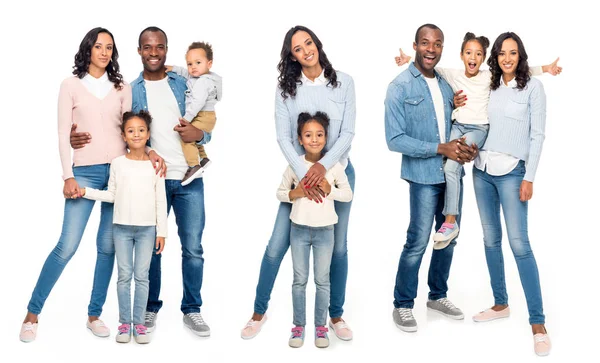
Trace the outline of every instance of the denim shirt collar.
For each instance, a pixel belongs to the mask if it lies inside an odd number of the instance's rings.
[[[131,84],[132,88],[135,85],[137,85],[144,82],[143,74],[143,70],[139,75]],[[177,74],[174,72],[167,72],[167,76],[169,79],[170,80],[176,80],[177,78]]]
[[[424,77],[423,75],[414,64],[414,62],[411,62],[408,68],[408,69],[415,78],[420,77],[420,76]],[[439,82],[441,77],[438,72],[434,70],[434,75],[437,79]]]

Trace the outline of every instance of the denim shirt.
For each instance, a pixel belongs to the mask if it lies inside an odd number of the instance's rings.
[[[143,72],[141,72],[138,78],[131,83],[132,91],[132,112],[138,112],[143,109],[143,110],[148,111],[148,107],[145,84],[143,76]],[[174,72],[167,72],[169,86],[170,86],[178,104],[182,116],[185,115],[185,91],[187,90],[186,79],[178,75]],[[198,145],[206,144],[211,140],[211,133],[205,131],[203,139],[197,142]]]
[[[422,184],[437,184],[445,182],[443,167],[443,156],[437,154],[437,146],[441,143],[435,109],[431,93],[422,73],[411,63],[408,69],[399,74],[388,86],[385,102],[385,131],[388,148],[392,151],[402,153],[401,178],[405,180]],[[451,116],[453,109],[453,92],[449,84],[434,71],[442,94],[444,105],[446,143],[449,139],[451,127]]]

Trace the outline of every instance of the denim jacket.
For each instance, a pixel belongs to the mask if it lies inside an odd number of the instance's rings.
[[[143,76],[143,72],[141,72],[138,78],[131,83],[132,91],[132,112],[138,112],[143,109],[143,110],[148,111],[148,107],[145,84]],[[178,75],[174,72],[167,72],[168,82],[172,90],[178,104],[182,116],[185,115],[185,91],[187,90],[186,79]],[[203,139],[197,142],[198,145],[205,144],[209,142],[211,138],[211,133],[205,131]]]
[[[393,151],[402,153],[401,179],[422,184],[437,184],[445,182],[443,167],[443,156],[437,154],[437,149],[440,142],[439,129],[431,93],[422,73],[411,63],[408,69],[399,74],[388,86],[385,102],[385,131],[388,148]],[[449,84],[434,71],[442,93],[444,105],[446,142],[448,142],[451,128],[451,116],[453,108],[453,92]]]

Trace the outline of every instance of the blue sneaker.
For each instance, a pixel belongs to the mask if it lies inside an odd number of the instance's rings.
[[[294,326],[296,327],[292,328],[292,333],[289,340],[289,346],[294,348],[298,348],[302,346],[304,341],[304,327],[300,326]]]
[[[453,240],[458,236],[459,230],[458,224],[456,223],[443,223],[440,229],[434,234],[433,238],[434,244],[433,249],[438,250],[446,248],[450,243]]]

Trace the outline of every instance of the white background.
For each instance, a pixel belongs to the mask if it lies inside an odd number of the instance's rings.
[[[446,37],[441,66],[463,68],[458,51],[467,30],[494,40],[502,31],[515,31],[524,41],[531,65],[547,64],[560,55],[564,73],[558,77],[541,76],[547,95],[546,141],[529,208],[529,234],[540,272],[547,324],[554,346],[548,361],[560,362],[596,352],[598,242],[594,214],[598,202],[595,146],[598,140],[597,79],[590,69],[598,62],[597,28],[592,30],[591,10],[574,0],[561,4],[518,2],[393,2],[301,1],[293,2],[170,1],[15,2],[3,6],[1,26],[2,41],[1,154],[2,254],[0,265],[0,361],[109,362],[134,359],[148,361],[187,360],[213,362],[240,360],[258,362],[352,359],[407,361],[534,361],[526,304],[512,253],[504,239],[507,282],[512,314],[509,320],[475,325],[470,316],[493,304],[469,165],[465,180],[464,215],[449,282],[449,298],[465,312],[466,320],[456,322],[426,311],[427,277],[431,247],[423,260],[414,312],[420,331],[410,334],[399,331],[392,322],[393,290],[398,259],[406,237],[409,214],[407,183],[399,179],[401,155],[387,150],[384,136],[383,105],[387,85],[401,70],[393,62],[399,46],[413,56],[412,43],[417,26],[430,22],[440,26]],[[60,236],[63,208],[61,172],[57,146],[56,105],[60,81],[70,75],[74,56],[85,33],[96,25],[106,27],[114,34],[125,79],[131,83],[143,68],[136,50],[139,31],[153,24],[165,30],[169,39],[168,64],[183,65],[186,46],[196,40],[210,41],[214,48],[214,71],[223,76],[224,100],[216,107],[219,121],[207,150],[214,163],[205,174],[206,226],[203,241],[205,260],[202,313],[212,330],[211,338],[201,339],[183,327],[179,307],[182,293],[180,247],[173,216],[163,260],[163,305],[151,345],[115,344],[114,335],[119,319],[114,274],[102,317],[114,332],[109,339],[95,338],[85,327],[96,253],[95,241],[100,208],[95,208],[79,249],[54,288],[41,314],[37,341],[23,345],[17,336],[30,296],[44,261]],[[315,348],[310,324],[304,348],[293,349],[286,346],[292,319],[290,255],[285,257],[272,296],[269,319],[261,334],[251,341],[243,341],[238,334],[251,315],[261,259],[272,229],[278,204],[275,193],[286,164],[276,142],[273,117],[274,94],[280,50],[286,30],[298,23],[309,27],[319,36],[334,67],[351,75],[355,79],[357,104],[356,134],[350,155],[356,170],[356,187],[349,228],[349,273],[344,317],[354,330],[354,341],[344,343],[331,335],[331,347],[322,351]],[[307,321],[313,320],[314,285],[308,284]]]

